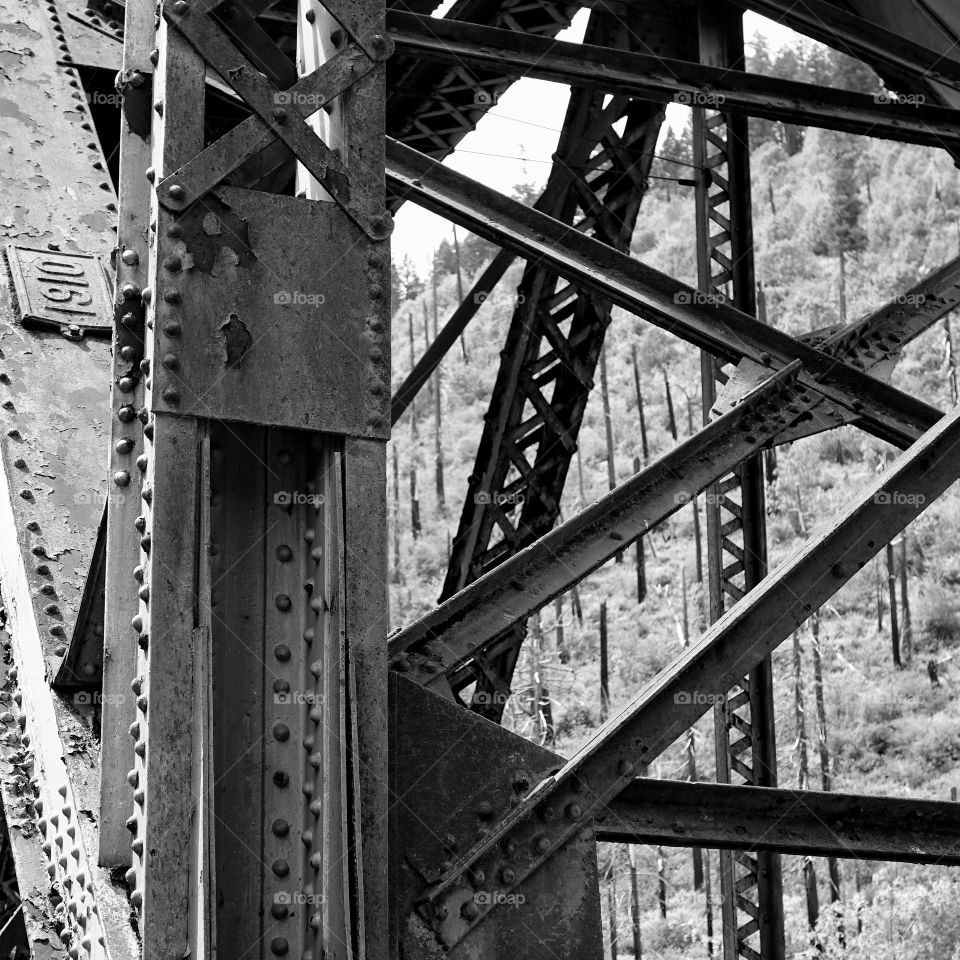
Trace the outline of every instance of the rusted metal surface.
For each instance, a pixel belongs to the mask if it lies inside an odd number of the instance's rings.
[[[570,231],[556,221],[444,167],[388,138],[387,153],[387,179],[410,199],[503,246],[550,263],[556,272],[725,360],[738,361],[746,357],[773,369],[800,358],[806,370],[803,383],[837,404],[858,414],[862,428],[899,446],[906,446],[942,417],[942,412],[830,357],[773,328],[763,325],[725,302],[702,304],[696,290],[591,238]]]
[[[530,77],[642,98],[693,105],[722,101],[725,111],[775,120],[939,147],[957,140],[958,115],[954,110],[932,105],[879,104],[874,96],[813,85],[661,56],[522,35],[512,31],[425,17],[398,11],[391,13],[387,26],[401,53],[480,67],[512,68],[518,76]]]
[[[106,872],[97,868],[98,748],[89,727],[94,707],[50,691],[49,682],[59,667],[76,618],[106,492],[106,459],[90,452],[107,448],[109,344],[92,339],[72,344],[56,333],[24,329],[15,311],[10,286],[0,289],[0,344],[4,356],[0,390],[4,391],[0,571],[21,709],[29,742],[28,756],[47,828],[49,882],[63,898],[70,945],[82,956],[132,957],[136,952],[124,902]],[[114,242],[115,201],[76,70],[56,65],[68,48],[56,6],[4,1],[0,7],[0,35],[6,64],[0,79],[0,147],[4,155],[0,192],[4,200],[0,231],[4,243],[107,257]]]
[[[808,855],[960,866],[960,808],[947,803],[914,798],[891,798],[761,787],[639,779],[627,786],[608,807],[597,816],[595,829],[599,840],[679,846],[699,845],[752,852],[763,850]]]
[[[459,904],[471,889],[471,871],[496,872],[508,863],[518,883],[539,869],[554,850],[580,829],[580,824],[629,785],[641,765],[649,764],[710,708],[714,698],[702,694],[721,694],[768,654],[861,568],[898,532],[957,479],[960,463],[949,453],[960,439],[960,408],[945,417],[871,485],[805,543],[802,549],[733,607],[695,645],[668,667],[629,705],[600,729],[594,738],[552,775],[531,789],[518,806],[469,851],[431,878],[434,883],[425,890],[423,911],[428,915],[445,904]],[[499,907],[495,904],[469,918],[463,917],[453,926],[435,920],[434,925],[451,947]],[[546,823],[542,815],[547,807],[557,814]],[[504,843],[514,840],[513,855],[505,853]],[[889,497],[890,490],[915,496]],[[549,843],[538,845],[534,841],[544,834]]]
[[[154,409],[179,414],[321,430],[362,437],[385,437],[389,434],[388,262],[361,242],[363,235],[329,203],[304,204],[300,199],[223,187],[179,218],[157,277],[157,321],[163,345],[152,366]]]
[[[402,956],[480,960],[515,956],[530,960],[582,960],[602,956],[595,840],[588,823],[555,856],[556,871],[543,871],[521,884],[512,884],[498,870],[474,875],[474,884],[448,912],[444,921],[456,926],[461,917],[500,899],[507,922],[480,926],[452,950],[443,950],[415,907],[426,876],[435,864],[458,857],[530,788],[561,761],[555,755],[395,674],[390,680],[391,777],[390,840],[394,922]]]

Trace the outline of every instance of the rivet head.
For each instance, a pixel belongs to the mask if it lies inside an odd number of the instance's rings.
[[[289,116],[288,112],[285,108],[279,107],[272,110],[271,113],[272,118],[278,123],[285,123]]]
[[[148,464],[149,459],[146,454],[141,454],[136,461],[137,466],[140,471],[146,471]]]
[[[125,300],[132,300],[141,296],[141,290],[137,285],[129,283],[122,286],[122,295]]]
[[[128,471],[124,470],[120,470],[115,472],[113,476],[114,482],[117,486],[123,487],[129,484],[130,480],[130,475]]]
[[[164,301],[169,304],[179,304],[182,299],[181,293],[175,289],[166,289],[164,292]]]
[[[475,920],[479,915],[479,907],[474,900],[468,900],[462,905],[460,913],[463,918],[469,921]]]
[[[172,321],[164,324],[163,329],[164,334],[170,337],[179,337],[182,332],[182,327],[180,323]]]
[[[573,821],[581,819],[583,812],[582,808],[579,804],[573,803],[566,808],[566,813],[568,818]]]
[[[290,871],[287,861],[279,858],[272,863],[271,868],[274,874],[279,877],[284,877],[288,875]]]
[[[121,259],[124,264],[130,266],[136,266],[139,262],[139,255],[135,250],[128,248],[121,253]]]
[[[183,227],[178,223],[171,223],[168,227],[166,232],[168,237],[175,240],[183,238],[184,232]]]
[[[134,449],[134,441],[128,437],[124,437],[117,441],[115,445],[115,449],[118,454],[128,454]]]
[[[551,847],[551,839],[545,835],[542,835],[537,837],[534,844],[535,848],[538,853],[546,853]]]
[[[276,740],[280,742],[284,742],[288,740],[290,736],[290,728],[285,723],[279,722],[273,726],[273,735]]]
[[[283,771],[274,771],[273,777],[272,777],[274,785],[280,788],[285,788],[289,783],[289,775]]]
[[[279,956],[286,955],[289,949],[288,941],[282,937],[276,937],[271,940],[271,951],[274,955]]]
[[[163,356],[162,362],[164,367],[168,369],[176,369],[179,365],[178,357],[172,353],[168,353]]]
[[[275,598],[275,604],[277,609],[283,612],[289,611],[292,606],[291,598],[285,594],[278,594]]]
[[[287,545],[282,545],[277,546],[275,553],[277,560],[281,562],[289,562],[293,556],[293,550]]]
[[[138,594],[141,600],[148,603],[150,593],[148,585],[144,585],[139,588]]]
[[[175,201],[182,200],[185,196],[185,191],[183,187],[177,184],[171,184],[168,188],[167,192],[169,198]]]
[[[174,405],[180,402],[180,394],[178,389],[172,385],[168,385],[163,389],[162,394],[164,400],[169,404]]]
[[[370,284],[367,289],[367,292],[370,299],[375,300],[381,300],[384,295],[384,289],[382,285],[378,284]]]
[[[502,882],[511,886],[516,880],[516,873],[511,867],[506,867],[502,869],[500,874]]]
[[[288,645],[282,643],[276,645],[274,648],[274,654],[277,660],[281,662],[286,662],[290,660],[291,656],[291,651]]]
[[[117,416],[120,421],[126,423],[131,422],[136,418],[136,413],[132,405],[124,405],[119,408]]]
[[[169,271],[174,272],[178,271],[182,269],[182,262],[180,256],[172,255],[165,258],[163,262],[164,268]]]
[[[124,376],[120,378],[117,383],[119,390],[124,393],[131,393],[135,388],[136,382],[133,378]]]

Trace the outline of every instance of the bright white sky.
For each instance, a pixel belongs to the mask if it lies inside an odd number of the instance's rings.
[[[445,164],[500,191],[509,192],[517,183],[532,182],[541,187],[545,182],[568,101],[569,87],[547,81],[524,79],[514,84],[480,122],[476,130],[467,135]],[[443,238],[452,239],[452,230],[449,222],[408,202],[400,209],[392,239],[393,257],[398,264],[408,254],[422,276],[429,269],[434,249]],[[748,41],[758,32],[766,36],[772,51],[798,37],[786,27],[747,11],[744,21],[744,34]],[[559,35],[559,39],[577,42],[582,38],[588,12],[585,8],[578,15],[569,29]],[[667,123],[679,127],[685,123],[685,107],[672,103],[667,108]]]

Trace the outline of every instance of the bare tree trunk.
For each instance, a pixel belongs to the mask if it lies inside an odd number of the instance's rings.
[[[434,386],[435,441],[434,448],[435,470],[435,483],[438,511],[441,516],[445,515],[445,503],[442,420],[441,385],[441,365],[438,364],[433,376]],[[433,294],[433,337],[436,338],[438,330],[438,310],[436,292],[436,276],[434,271]],[[430,339],[428,335],[428,347]]]
[[[643,401],[637,356],[635,343],[632,347],[632,362],[640,427],[642,451],[644,465],[649,461],[649,450]]]
[[[713,914],[711,864],[710,850],[704,850],[704,883],[705,913],[708,957],[712,957],[714,953],[714,933]]]
[[[641,960],[642,956],[638,879],[637,875],[635,849],[633,845],[629,845],[628,850],[631,893],[631,921],[633,945],[634,960]]]
[[[586,497],[583,479],[582,454],[578,445],[577,450],[578,484],[578,488],[579,498],[578,509],[582,510],[586,504]]]
[[[394,552],[392,578],[392,582],[401,583],[400,538],[399,528],[400,522],[400,508],[399,457],[396,445],[394,445],[392,450],[394,515],[393,530],[393,542]]]
[[[874,562],[875,575],[875,583],[876,605],[878,632],[883,633],[883,592],[879,557]]]
[[[839,262],[839,281],[838,285],[839,305],[839,319],[841,324],[847,324],[847,307],[846,284],[846,263],[844,250],[840,249],[838,256]]]
[[[574,614],[580,627],[583,628],[583,617],[582,606],[580,601],[578,585],[574,585],[571,589],[571,606]]]
[[[663,919],[667,919],[667,890],[664,855],[662,845],[657,850],[658,897],[660,912]]]
[[[958,381],[957,372],[956,353],[952,336],[952,328],[950,318],[948,315],[943,321],[946,345],[946,357],[948,369],[952,401],[955,406],[960,400],[960,390],[958,390]]]
[[[616,876],[613,861],[611,861],[607,891],[608,897],[608,914],[610,949],[610,960],[617,960],[618,955],[617,908],[616,883]]]
[[[695,553],[696,582],[703,583],[703,556],[701,540],[701,531],[698,496],[692,490],[691,506],[693,514],[693,522]],[[687,403],[688,434],[691,436],[695,433],[692,401],[688,394]]]
[[[892,542],[888,542],[885,549],[887,570],[892,651],[894,665],[898,669],[902,669],[900,646],[900,641],[896,597],[896,576],[894,551]]]
[[[553,742],[554,738],[553,722],[549,691],[543,677],[542,664],[543,642],[539,610],[528,619],[530,631],[530,680],[532,704],[531,709],[538,743],[546,745]]]
[[[665,366],[662,370],[664,380],[668,417],[668,427],[675,444],[678,440],[678,432],[672,395],[669,379],[667,373]]]
[[[415,400],[410,405],[411,443],[409,477],[411,521],[411,529],[414,540],[419,537],[421,530],[419,502],[417,496],[416,456],[419,445]],[[415,343],[412,313],[408,313],[409,342],[411,370],[415,363]]]
[[[464,297],[464,288],[462,276],[461,261],[460,251],[456,227],[457,226],[453,225],[453,237],[456,266],[457,292],[458,304],[463,303]],[[466,364],[470,363],[466,344],[464,331],[460,333],[460,340],[463,360]]]
[[[830,769],[830,755],[826,727],[825,703],[823,690],[822,655],[820,636],[820,623],[819,610],[811,616],[811,631],[814,674],[814,686],[817,716],[817,727],[822,789],[826,792],[832,791],[832,779]],[[828,857],[828,870],[830,881],[831,902],[837,905],[841,900],[841,882],[838,862],[835,857]],[[846,940],[842,917],[838,917],[838,934],[841,944]]]
[[[600,607],[600,716],[601,722],[605,721],[608,715],[610,702],[609,689],[609,674],[607,624],[607,606],[606,601],[602,601]]]
[[[642,603],[646,596],[647,589],[645,562],[644,539],[641,535],[635,542],[637,587],[637,604]],[[633,465],[635,474],[640,471],[640,461],[638,457],[634,457]]]
[[[905,663],[909,663],[912,657],[912,626],[908,590],[907,551],[907,530],[904,530],[900,539],[899,560],[902,652]]]
[[[601,347],[600,356],[600,375],[602,404],[604,419],[607,453],[608,490],[613,490],[616,486],[615,452],[613,430],[609,396],[606,360],[605,355],[605,347]],[[615,562],[619,564],[623,562],[623,551],[615,553]]]
[[[803,689],[802,664],[802,651],[799,631],[793,631],[793,656],[795,707],[795,720],[797,736],[798,766],[798,789],[809,790],[809,771],[808,748]],[[819,917],[819,908],[818,893],[815,869],[812,858],[804,857],[803,874],[808,921],[811,931],[815,931]]]

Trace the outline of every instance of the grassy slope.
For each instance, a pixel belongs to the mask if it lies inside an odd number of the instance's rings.
[[[875,596],[879,568],[871,564],[834,598],[822,614],[827,721],[835,790],[945,799],[960,780],[960,668],[955,668],[935,690],[927,679],[926,662],[952,654],[960,628],[956,607],[960,568],[958,496],[955,488],[908,530],[908,563],[915,652],[903,672],[891,668],[888,613],[878,631]],[[556,613],[552,606],[541,613],[545,654],[540,667],[553,695],[560,752],[571,752],[599,723],[597,637],[600,600],[609,604],[613,707],[624,704],[680,651],[676,622],[680,612],[680,569],[690,584],[689,613],[694,637],[704,624],[702,591],[695,582],[691,510],[686,509],[652,537],[648,555],[649,598],[637,608],[632,551],[623,565],[610,564],[581,585],[582,626],[574,619],[569,597],[563,601],[563,625],[571,659],[562,664],[555,647]],[[520,273],[517,265],[483,307],[468,333],[469,365],[456,350],[443,365],[444,463],[448,507],[439,511],[434,491],[432,403],[425,391],[418,405],[416,437],[407,414],[398,426],[390,450],[400,466],[400,561],[392,588],[392,623],[405,624],[435,603],[492,387]],[[958,177],[947,158],[931,151],[867,140],[862,162],[872,173],[864,219],[870,246],[849,268],[849,317],[856,317],[890,298],[954,254],[958,243]],[[838,322],[835,261],[810,253],[809,230],[828,176],[813,133],[803,151],[790,159],[771,143],[754,152],[757,272],[767,289],[770,322],[795,334]],[[960,902],[947,869],[847,862],[843,865],[844,893],[852,907],[856,873],[864,889],[863,936],[851,941],[850,956],[919,958],[955,956],[960,937]],[[772,563],[779,562],[802,543],[798,502],[807,528],[824,522],[874,475],[890,451],[852,428],[800,442],[778,452],[778,478],[768,491],[768,528]],[[631,344],[639,349],[653,452],[669,448],[662,368],[667,368],[685,436],[687,401],[698,410],[699,360],[694,352],[618,310],[607,341],[618,476],[626,477],[641,446],[630,362]],[[658,921],[655,902],[656,852],[642,847],[639,851],[646,955],[668,957],[703,957],[703,898],[690,890],[690,852],[667,851],[666,868],[671,887],[669,923]],[[692,196],[683,188],[658,186],[644,203],[633,247],[638,257],[689,281],[694,280]],[[606,490],[606,452],[599,396],[591,398],[580,439],[581,471],[574,461],[564,499],[567,516]],[[943,332],[939,326],[909,348],[893,379],[899,386],[946,408],[950,396],[943,364]],[[776,702],[781,784],[797,784],[797,760],[790,644],[776,653]],[[790,949],[797,957],[807,949],[798,857],[784,860]],[[418,354],[422,347],[425,297],[400,306],[394,325],[395,383],[409,370],[408,312],[414,319]],[[505,722],[524,734],[532,731],[523,707],[523,685],[532,665],[523,658]],[[424,531],[417,541],[411,537],[408,488],[410,464],[417,466]],[[712,775],[712,719],[706,718],[696,729],[700,775]],[[616,852],[622,951],[630,940],[623,850]],[[682,777],[686,760],[680,744],[662,758],[654,773]],[[808,734],[815,735],[809,640],[803,632]],[[455,302],[455,279],[446,275],[439,284],[440,322]],[[821,901],[828,900],[825,864],[817,864]],[[811,773],[818,776],[815,741],[811,746]]]

